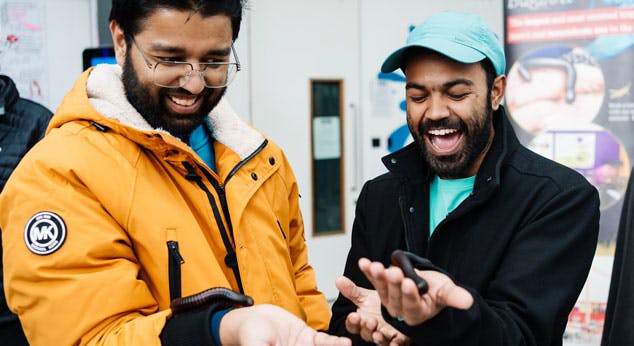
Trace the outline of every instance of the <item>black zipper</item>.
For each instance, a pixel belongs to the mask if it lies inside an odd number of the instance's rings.
[[[268,144],[268,140],[264,140],[262,144],[252,153],[243,160],[238,163],[229,173],[224,181],[224,185],[221,185],[212,177],[210,172],[204,167],[199,166],[199,167],[203,173],[210,182],[218,194],[220,201],[222,211],[229,230],[229,235],[233,244],[235,244],[232,222],[230,217],[228,203],[226,197],[225,187],[229,181],[241,167],[263,150],[264,147]],[[237,269],[237,257],[234,252],[233,256],[235,257],[235,265]]]
[[[219,197],[221,208],[224,218],[227,223],[229,234],[230,240],[231,238],[231,243],[235,244],[232,224],[229,212],[228,201],[227,203],[225,188],[219,184],[216,180],[211,177],[208,177],[212,184]],[[205,171],[202,172],[206,173]]]
[[[173,300],[181,297],[181,265],[185,262],[179,251],[179,246],[177,241],[169,240],[171,241],[167,241],[167,245],[169,257],[169,278],[170,300]]]
[[[286,236],[282,227],[279,221],[280,220],[276,220],[277,224],[282,235],[285,240],[286,238]]]
[[[252,153],[243,160],[238,163],[230,172],[227,177],[225,181],[225,185],[227,184],[230,179],[238,170],[240,168],[256,155],[268,144],[268,140],[265,139],[261,145]]]
[[[238,265],[236,252],[233,244],[235,244],[232,222],[230,217],[228,203],[226,197],[225,186],[231,178],[239,169],[262,150],[267,144],[269,140],[264,140],[262,144],[252,153],[243,160],[238,163],[230,172],[225,180],[224,185],[220,185],[216,179],[211,174],[205,166],[197,165],[211,184],[218,195],[221,205],[222,217],[214,197],[195,170],[195,168],[184,160],[183,165],[187,171],[186,178],[191,181],[195,181],[198,186],[205,192],[211,205],[213,214],[219,229],[221,237],[227,253],[224,259],[225,264],[233,271],[240,293],[244,292]],[[223,215],[227,224],[226,228],[223,222]]]
[[[224,185],[221,185],[212,177],[210,172],[203,167],[199,167],[208,180],[209,180],[216,191],[218,193],[221,205],[221,208],[229,229],[229,234],[231,238],[231,242],[235,244],[233,233],[233,229],[229,211],[228,203],[226,198],[226,194],[225,187],[229,181],[241,167],[245,164],[256,155],[268,144],[268,140],[264,140],[262,144],[252,153],[243,160],[234,166],[227,176],[224,182]]]
[[[186,177],[189,181],[194,181],[205,193],[211,206],[213,214],[221,236],[226,252],[227,252],[224,259],[225,264],[232,269],[240,291],[240,293],[244,293],[237,263],[237,257],[233,244],[232,246],[233,239],[232,230],[231,233],[231,241],[229,238],[229,234],[223,222],[223,218],[221,214],[215,199],[211,192],[203,182],[201,177],[196,172],[194,168],[187,162],[183,162],[184,167],[188,170]]]

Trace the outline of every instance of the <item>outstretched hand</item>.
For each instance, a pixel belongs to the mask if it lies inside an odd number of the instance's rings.
[[[381,302],[376,291],[363,288],[358,286],[346,277],[342,276],[336,280],[336,286],[343,296],[347,298],[357,306],[357,311],[349,314],[346,319],[345,323],[347,331],[353,334],[359,334],[364,341],[372,342],[378,345],[384,346],[391,345],[389,346],[409,345],[409,338],[404,335],[387,323],[386,323],[381,314]]]
[[[451,307],[465,310],[471,307],[473,303],[473,297],[467,290],[457,285],[445,274],[435,271],[415,271],[419,276],[426,280],[429,286],[428,292],[421,296],[413,280],[404,276],[400,268],[393,266],[386,268],[379,262],[372,262],[365,258],[361,258],[358,263],[361,270],[375,288],[381,302],[391,316],[402,318],[408,325],[416,325],[422,323],[435,316],[446,307]]]
[[[304,346],[350,346],[351,342],[348,338],[332,336],[312,329],[303,321],[294,315],[279,307],[272,305],[264,304],[245,308],[240,308],[232,310],[223,317],[220,323],[220,339],[222,345],[273,346],[299,345]]]

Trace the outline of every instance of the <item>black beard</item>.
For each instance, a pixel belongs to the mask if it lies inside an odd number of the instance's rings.
[[[168,92],[174,94],[182,94],[191,95],[190,92],[182,88],[175,89],[161,88],[156,97],[152,96],[149,89],[139,81],[138,75],[133,65],[130,54],[125,57],[125,63],[122,69],[122,81],[127,98],[130,103],[154,129],[160,128],[167,131],[171,134],[187,142],[192,131],[202,124],[204,120],[210,112],[218,103],[225,92],[226,88],[213,89],[205,88],[202,93],[197,97],[203,98],[203,103],[198,111],[192,114],[181,114],[170,111],[166,106],[163,101],[167,96]],[[172,123],[168,120],[181,119],[186,118],[192,120],[186,124]],[[195,74],[192,78],[199,78]]]
[[[488,145],[492,130],[492,122],[493,110],[489,103],[485,110],[484,116],[474,121],[470,126],[458,118],[449,118],[438,121],[424,121],[419,124],[418,129],[414,137],[418,145],[425,160],[436,174],[443,178],[453,179],[465,177],[468,170],[478,158],[483,151]],[[424,135],[429,129],[438,127],[458,129],[463,132],[465,139],[465,147],[459,152],[451,155],[441,156],[436,156],[432,154],[427,150]]]

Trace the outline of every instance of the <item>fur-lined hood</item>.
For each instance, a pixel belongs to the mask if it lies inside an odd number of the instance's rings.
[[[101,64],[85,72],[80,76],[71,90],[65,97],[49,125],[48,132],[53,128],[59,127],[68,122],[82,120],[93,122],[117,132],[138,143],[143,146],[147,139],[147,134],[161,133],[168,134],[165,130],[152,128],[149,124],[127,100],[121,78],[122,69],[118,65],[108,64]],[[215,139],[232,150],[242,159],[246,158],[258,148],[265,140],[264,136],[240,119],[224,97],[208,116],[208,121],[213,129]],[[180,141],[175,137],[171,136],[176,141]]]

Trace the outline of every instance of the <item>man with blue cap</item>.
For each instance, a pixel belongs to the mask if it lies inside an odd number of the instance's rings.
[[[351,246],[343,276],[336,281],[341,293],[333,307],[330,332],[340,335],[353,335],[355,344],[372,343],[382,345],[561,345],[568,316],[586,280],[595,250],[599,226],[599,198],[596,190],[577,172],[538,155],[520,144],[501,104],[506,85],[504,53],[499,41],[480,16],[465,13],[443,12],[431,16],[411,32],[405,46],[392,53],[382,65],[381,72],[390,72],[400,68],[406,76],[407,122],[415,142],[383,158],[387,173],[365,183],[358,199]]]

